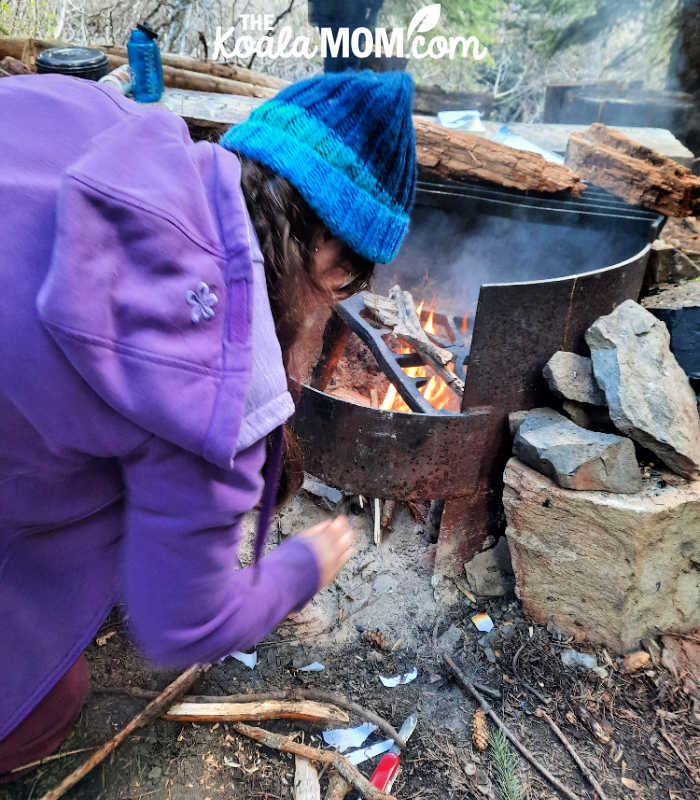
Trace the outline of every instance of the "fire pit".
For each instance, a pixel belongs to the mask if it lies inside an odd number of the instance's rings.
[[[337,306],[325,329],[323,349],[310,385],[302,384],[294,425],[304,447],[307,470],[333,486],[370,497],[444,501],[435,568],[441,574],[461,574],[463,563],[501,535],[503,524],[501,501],[503,469],[509,453],[508,412],[547,403],[542,367],[557,349],[585,353],[583,334],[596,318],[607,313],[624,300],[639,298],[651,243],[658,236],[664,217],[629,205],[593,186],[575,200],[472,185],[419,181],[411,232],[393,264],[378,269],[374,290],[383,295],[396,282],[417,297],[427,297],[442,320],[443,343],[457,354],[453,368],[464,380],[464,394],[456,412],[436,408],[427,398],[425,374],[415,375],[422,363],[413,352],[398,352],[387,345],[387,331],[362,321],[363,299],[357,296]],[[360,334],[401,398],[389,404],[386,397],[375,408],[334,396],[326,390],[352,331]],[[402,400],[412,413],[393,410]]]

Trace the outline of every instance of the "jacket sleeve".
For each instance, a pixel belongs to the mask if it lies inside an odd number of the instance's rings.
[[[207,662],[254,645],[293,611],[303,607],[319,588],[319,570],[312,550],[298,538],[288,539],[253,566],[240,570],[237,556],[242,516],[257,503],[263,486],[261,470],[265,457],[264,440],[237,454],[233,470],[223,470],[184,450],[155,437],[121,462],[126,486],[126,528],[123,551],[122,578],[134,638],[151,661],[161,666],[182,667],[198,661]]]

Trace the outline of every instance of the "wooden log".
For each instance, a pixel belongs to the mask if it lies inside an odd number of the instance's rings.
[[[163,84],[168,87],[197,91],[236,95],[266,99],[275,96],[276,90],[239,81],[163,65]],[[108,55],[111,70],[128,62],[128,58],[116,55]]]
[[[273,76],[269,76],[247,68],[206,60],[206,61],[171,53],[161,53],[161,59],[164,66],[206,74],[213,76],[272,89],[277,91],[289,85],[289,81]],[[99,46],[102,51],[110,55],[127,58],[127,51],[125,47],[115,46],[111,47]]]
[[[571,134],[568,141],[566,158],[567,164],[581,174],[583,178],[611,192],[632,205],[639,205],[666,215],[681,217],[700,213],[700,177],[693,175],[688,168],[629,138],[623,134],[599,123],[595,123],[583,132]]]
[[[163,716],[165,720],[184,722],[221,722],[254,721],[269,719],[293,719],[311,722],[343,725],[349,723],[349,715],[338,707],[313,701],[272,700],[252,702],[194,702],[187,699],[171,706]]]
[[[566,166],[548,162],[540,155],[514,149],[470,133],[448,129],[426,120],[414,117],[418,163],[421,172],[456,181],[479,180],[517,189],[551,193],[566,192],[578,197],[585,188],[580,176],[574,173]]]
[[[295,760],[294,793],[294,800],[320,800],[320,786],[318,774],[316,768],[304,756],[296,755]]]
[[[272,97],[277,93],[279,87],[263,86],[260,81],[251,83],[244,74],[240,74],[241,80],[223,76],[224,71],[216,70],[209,74],[203,72],[167,65],[164,61],[163,68],[163,77],[165,86],[196,91],[209,92],[245,96],[264,99]],[[47,48],[71,45],[62,42],[49,40],[0,38],[0,57],[11,56],[20,60],[28,67],[33,68],[37,56]],[[124,48],[101,48],[108,55],[110,70],[129,62]],[[112,49],[122,51],[117,53],[110,53]],[[217,67],[223,65],[211,65]]]

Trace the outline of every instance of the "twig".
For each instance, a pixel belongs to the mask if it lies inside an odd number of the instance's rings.
[[[602,788],[592,773],[578,755],[573,747],[563,733],[556,724],[542,708],[537,708],[534,715],[539,718],[543,718],[568,751],[581,771],[593,787],[600,800],[607,800],[606,796]]]
[[[126,687],[100,687],[92,688],[91,691],[98,694],[126,694],[135,698],[153,699],[159,695],[159,692],[155,690],[149,690],[136,687],[124,686]]]
[[[159,716],[167,708],[181,696],[203,675],[210,669],[211,665],[195,664],[183,673],[174,681],[170,684],[120,731],[79,767],[71,773],[57,786],[42,796],[41,800],[57,800],[63,795],[109,755],[135,730],[148,724]]]
[[[294,689],[294,695],[301,698],[331,703],[354,712],[359,716],[374,724],[398,745],[401,750],[406,747],[406,742],[389,722],[374,712],[359,705],[340,694],[316,689]]]
[[[238,733],[259,742],[272,749],[301,756],[312,761],[332,764],[338,772],[356,788],[366,800],[396,800],[391,796],[379,791],[341,754],[333,751],[319,749],[290,741],[288,737],[273,733],[261,728],[247,725],[243,723],[234,723],[232,727]]]
[[[517,661],[520,654],[523,649],[527,644],[527,640],[523,642],[514,655],[512,661],[512,671],[516,679],[541,702],[548,706],[551,701],[549,698],[544,697],[541,693],[527,682],[522,679],[517,670]]]
[[[97,745],[93,747],[86,747],[68,751],[53,754],[38,760],[33,761],[19,766],[12,769],[9,773],[15,773],[37,767],[49,762],[88,751],[97,749]]]
[[[657,711],[657,715],[660,721],[660,725],[661,729],[660,732],[665,741],[667,742],[687,770],[693,782],[697,783],[697,777],[695,769],[686,760],[682,754],[666,732],[664,719]]]
[[[553,776],[518,739],[494,712],[489,704],[481,695],[454,662],[448,654],[443,653],[443,658],[450,669],[463,687],[469,691],[479,703],[481,707],[501,730],[504,734],[526,759],[562,794],[570,800],[579,800],[577,796]]]

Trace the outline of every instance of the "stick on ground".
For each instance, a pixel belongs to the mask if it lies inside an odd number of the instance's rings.
[[[268,731],[264,729],[240,723],[234,723],[232,727],[238,733],[259,742],[272,749],[299,755],[312,761],[331,764],[339,773],[359,791],[365,800],[397,800],[378,790],[341,754],[333,751],[319,749],[291,741],[286,737]]]
[[[174,681],[170,684],[120,731],[80,766],[66,777],[59,785],[45,794],[39,800],[57,800],[63,795],[109,755],[132,733],[137,729],[146,725],[158,717],[171,705],[176,701],[203,675],[209,670],[211,665],[195,664],[183,673]]]
[[[550,773],[517,738],[495,713],[489,704],[480,694],[460,669],[456,665],[450,656],[444,653],[443,658],[459,682],[466,689],[470,692],[479,703],[481,707],[501,730],[508,739],[531,764],[563,795],[571,800],[580,800],[577,796]]]
[[[256,721],[267,719],[294,719],[317,723],[340,725],[349,724],[349,718],[347,712],[335,706],[314,701],[302,700],[273,700],[238,702],[223,701],[213,702],[195,702],[189,697],[171,706],[163,716],[165,720],[184,722],[223,722]]]
[[[607,800],[606,796],[602,788],[584,762],[582,761],[573,747],[556,724],[542,708],[537,708],[534,715],[544,719],[565,747],[581,771],[593,787],[599,797],[599,800]]]

